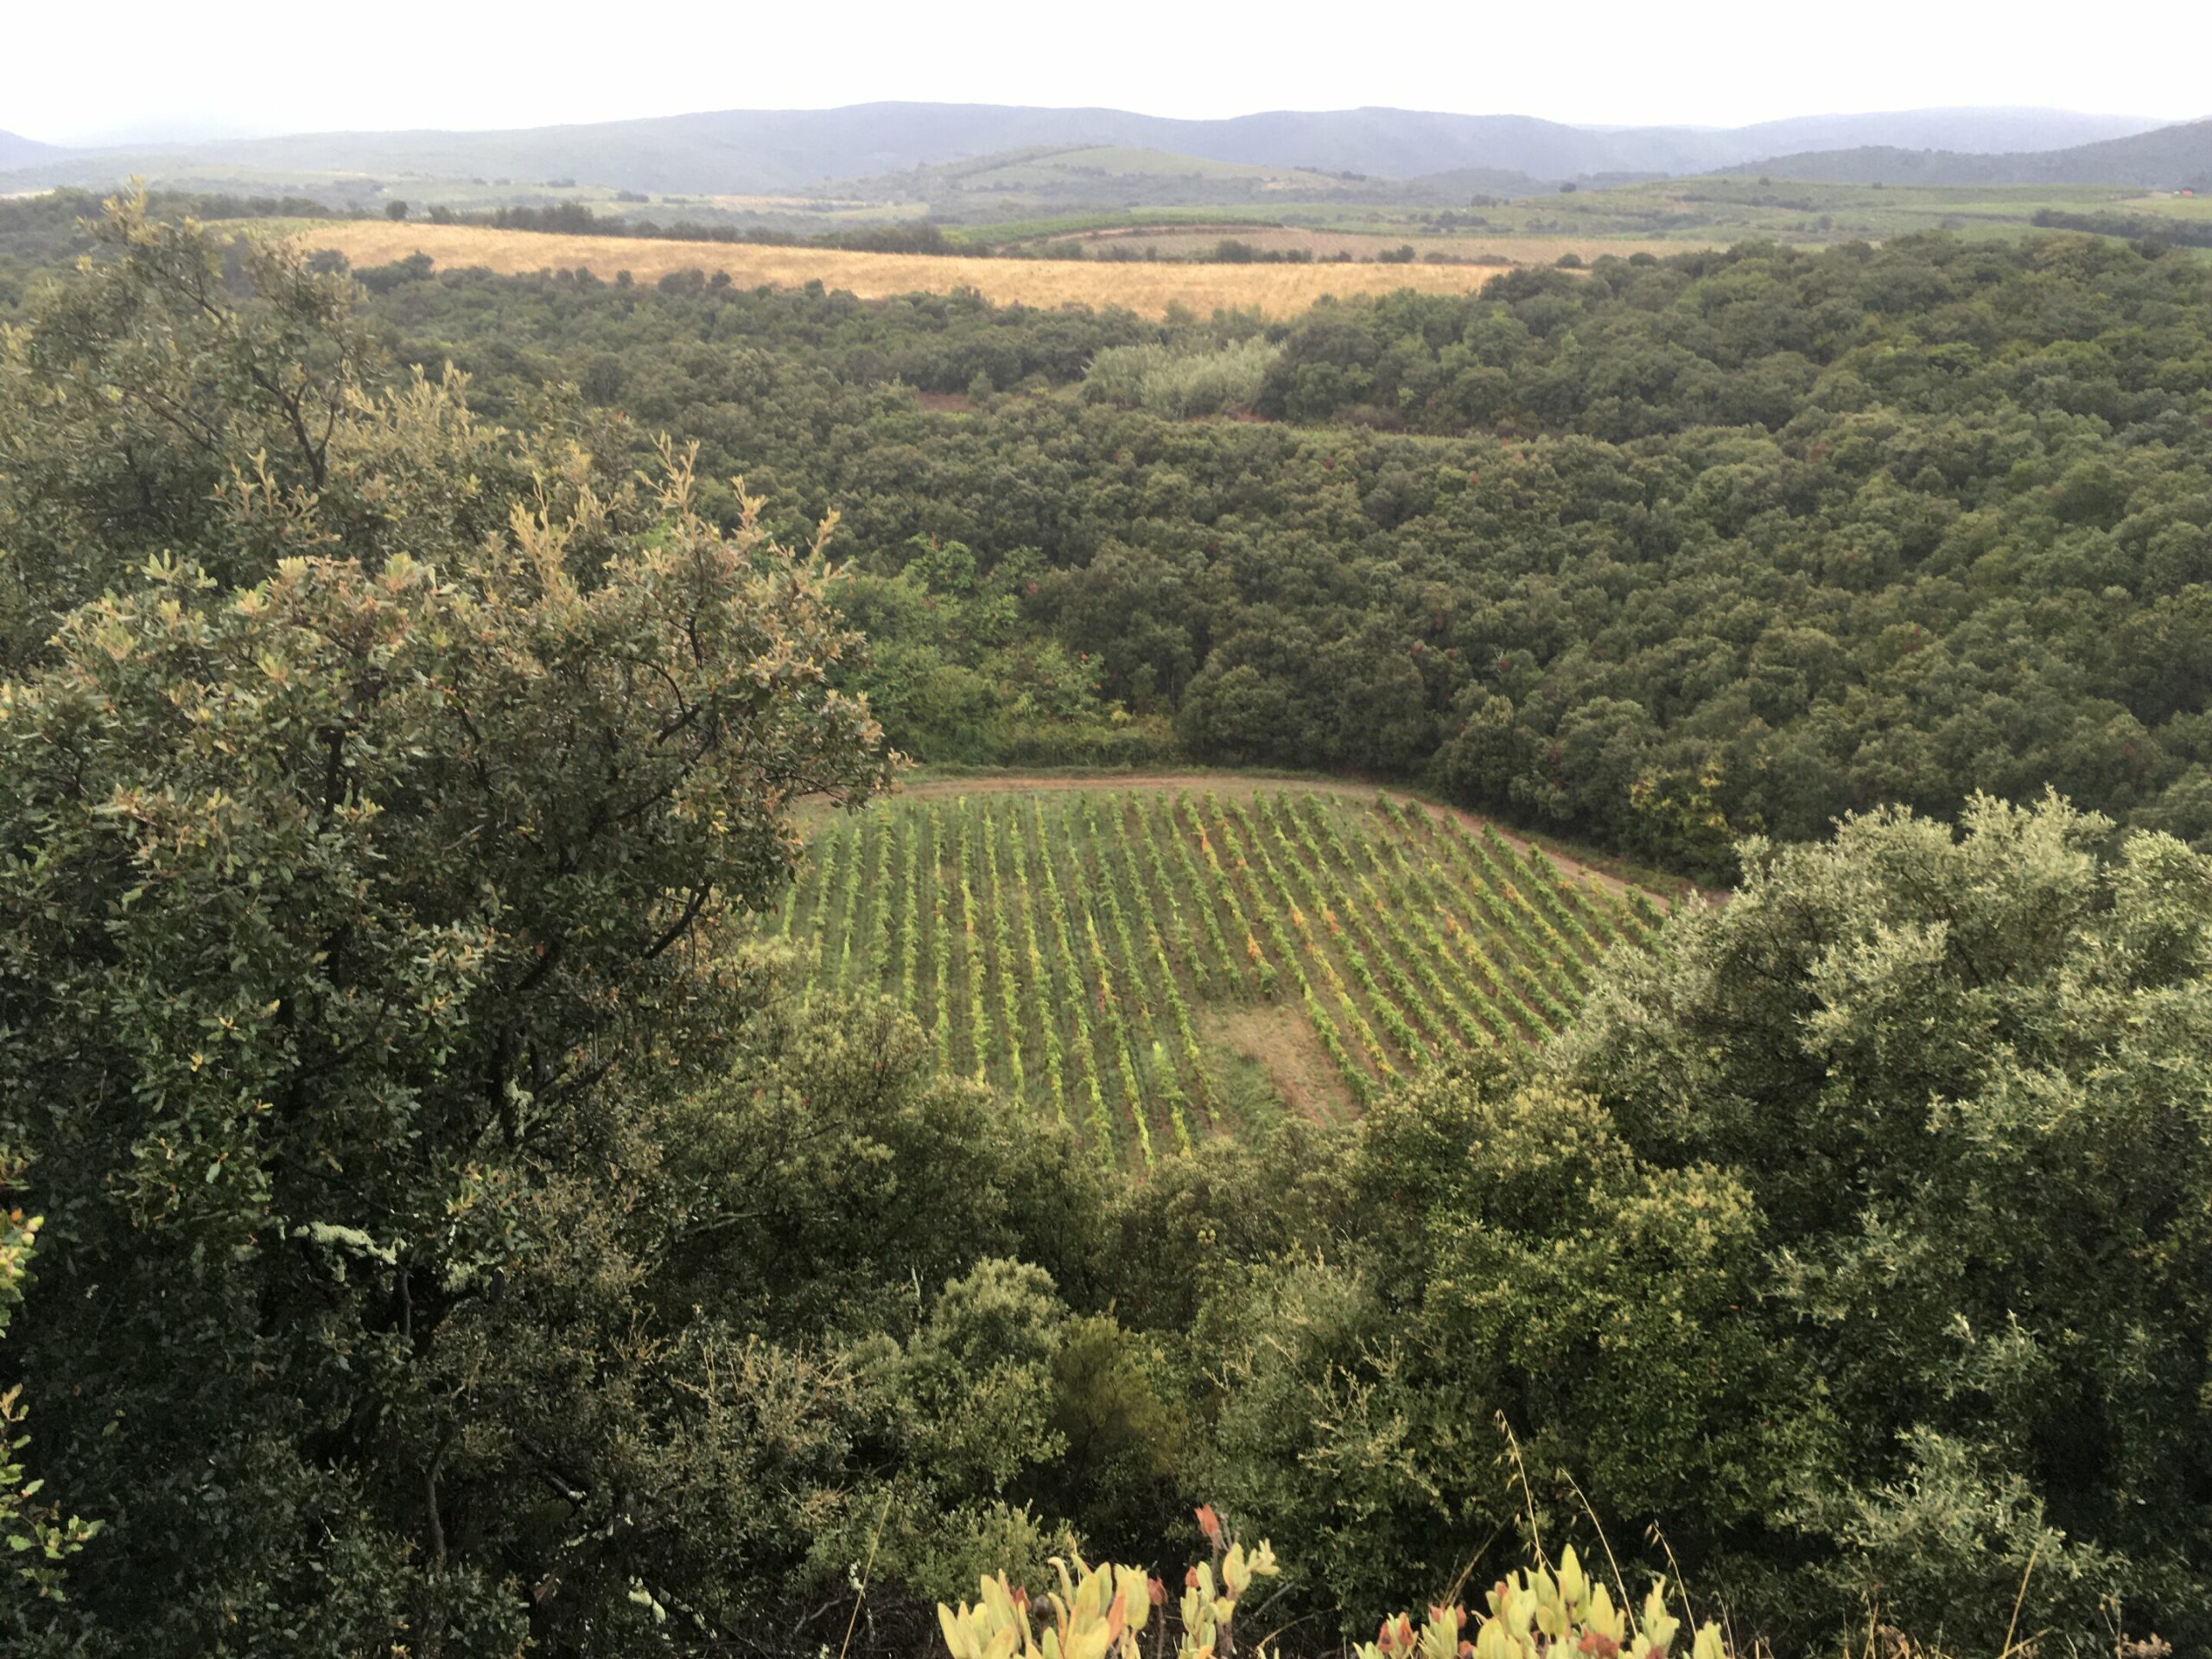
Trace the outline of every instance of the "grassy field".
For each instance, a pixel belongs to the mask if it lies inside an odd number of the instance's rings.
[[[1283,222],[1279,210],[1246,206],[1205,206],[1060,214],[1002,219],[974,226],[947,225],[946,239],[956,245],[989,248],[1010,246],[1094,231],[1147,232],[1214,226],[1235,226],[1234,234],[1249,229],[1279,228]]]
[[[1765,239],[1813,247],[1844,239],[1880,240],[1918,231],[1940,230],[1959,234],[2015,236],[2029,230],[2038,210],[2154,213],[2188,219],[2212,216],[2212,200],[2149,195],[2124,187],[1882,187],[1751,177],[1704,177],[1498,200],[1484,198],[1441,208],[1386,202],[1302,201],[1224,209],[1216,218],[1265,218],[1287,232],[1307,232],[1311,238],[1385,238],[1383,246],[1409,240],[1421,251],[1493,249],[1520,263],[1541,263],[1543,251],[1663,251]],[[1114,230],[1173,232],[1179,220],[1205,218],[1205,209],[1189,207],[1171,213],[1141,212],[970,229],[963,233],[981,243]],[[1300,245],[1332,250],[1338,245],[1311,238]]]
[[[391,263],[421,251],[442,268],[480,266],[505,274],[582,267],[607,280],[626,270],[644,283],[681,270],[725,271],[738,286],[796,287],[814,280],[865,299],[970,288],[996,303],[1118,306],[1155,318],[1178,304],[1204,315],[1222,308],[1254,308],[1273,319],[1297,315],[1325,295],[1344,297],[1410,288],[1437,294],[1478,289],[1496,269],[1473,265],[1117,264],[1000,259],[961,256],[881,254],[818,248],[560,235],[380,220],[290,221],[308,245],[341,251],[356,267]]]
[[[1419,253],[1497,267],[1531,264],[1551,264],[1570,252],[1586,262],[1611,254],[1624,257],[1639,251],[1659,256],[1714,246],[1711,239],[1570,235],[1553,237],[1513,234],[1412,235],[1285,226],[1261,226],[1225,222],[1198,227],[1170,226],[1129,230],[1100,229],[1059,235],[1053,241],[1084,243],[1096,249],[1125,247],[1148,257],[1175,259],[1203,257],[1229,237],[1266,252],[1303,251],[1322,260],[1348,255],[1356,261],[1373,261],[1408,245]]]
[[[1397,222],[1427,226],[1433,233],[1503,235],[1509,237],[1654,237],[1719,246],[1754,238],[1814,245],[1845,239],[1879,240],[1917,231],[1942,230],[1956,233],[2016,235],[2030,227],[2035,213],[2046,207],[2076,213],[2137,207],[2155,200],[2127,188],[2041,186],[1910,187],[1807,182],[1779,178],[1730,176],[1672,180],[1612,188],[1525,197],[1436,215],[1396,215]],[[1347,230],[1368,228],[1364,216],[1334,214],[1322,221]]]
[[[1587,260],[1606,254],[1668,253],[1764,239],[1811,248],[1852,238],[1877,241],[1922,231],[2009,238],[2029,232],[2038,211],[2147,214],[2192,220],[2212,218],[2212,199],[2149,195],[2125,187],[1884,187],[1717,175],[1500,199],[1477,196],[1448,205],[1363,200],[1356,188],[1333,198],[1293,200],[1259,198],[1094,212],[1007,213],[1003,219],[959,226],[951,234],[977,246],[1007,246],[1052,240],[1078,240],[1150,250],[1163,257],[1188,257],[1229,233],[1263,248],[1369,257],[1409,242],[1420,254],[1545,264],[1570,251]]]
[[[2212,222],[2212,194],[2184,197],[2160,194],[2130,199],[2117,204],[2116,210],[2157,215],[2194,223]]]
[[[794,945],[814,987],[828,991],[881,990],[918,1016],[947,1070],[988,1081],[1071,1124],[1103,1159],[1138,1166],[1266,1114],[1295,1111],[1326,1122],[1355,1111],[1387,1083],[1430,1068],[1467,1049],[1541,1041],[1572,1020],[1598,957],[1657,918],[1644,895],[1567,873],[1541,853],[1409,802],[1312,790],[1132,788],[907,795],[821,829],[785,906],[757,925]]]

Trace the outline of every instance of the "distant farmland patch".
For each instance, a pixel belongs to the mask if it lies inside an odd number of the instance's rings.
[[[1056,242],[1084,244],[1100,250],[1119,248],[1158,257],[1183,258],[1205,255],[1228,238],[1264,254],[1302,252],[1324,260],[1348,255],[1356,262],[1376,262],[1408,245],[1423,258],[1433,253],[1452,260],[1489,265],[1550,264],[1569,252],[1588,262],[1609,255],[1624,257],[1640,252],[1660,256],[1714,247],[1714,239],[1598,234],[1536,235],[1510,232],[1411,236],[1290,226],[1262,226],[1226,223],[1211,226],[1183,226],[1101,228],[1066,233],[1051,238]]]
[[[341,252],[356,268],[391,264],[421,251],[440,268],[483,267],[505,275],[584,268],[607,280],[626,270],[640,283],[685,270],[724,271],[737,286],[798,287],[812,280],[867,300],[968,288],[1000,304],[1116,306],[1154,318],[1179,304],[1205,315],[1221,308],[1255,308],[1271,319],[1299,315],[1324,296],[1347,297],[1411,289],[1440,295],[1473,291],[1495,273],[1495,267],[1364,263],[1313,264],[1091,263],[861,252],[832,249],[555,234],[458,226],[359,220],[302,223],[296,232],[306,245]]]

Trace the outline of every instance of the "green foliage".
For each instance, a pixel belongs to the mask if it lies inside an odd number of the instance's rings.
[[[747,519],[726,534],[694,512],[689,467],[671,451],[658,488],[600,490],[562,430],[518,439],[472,423],[451,385],[369,397],[332,289],[271,249],[230,277],[192,230],[149,226],[126,204],[110,226],[116,251],[12,335],[5,425],[35,463],[3,480],[16,606],[0,718],[0,1135],[29,1152],[57,1242],[10,1345],[41,1413],[34,1468],[109,1527],[77,1564],[72,1602],[96,1647],[360,1653],[416,1633],[462,1648],[622,1643],[646,1604],[721,1606],[702,1573],[754,1529],[791,1556],[793,1511],[764,1503],[747,1469],[842,1467],[859,1409],[836,1352],[760,1346],[729,1300],[672,1300],[664,1321],[639,1325],[673,1273],[743,1282],[694,1243],[760,1217],[758,1163],[685,1166],[684,1093],[737,1065],[765,995],[761,973],[704,945],[719,917],[766,901],[789,874],[793,801],[863,799],[889,772],[866,707],[824,683],[855,642],[828,601],[820,554],[779,550]],[[163,480],[154,520],[95,508],[136,499],[135,471]],[[543,468],[534,493],[485,500],[502,480]]]
[[[984,571],[966,545],[917,537],[902,550],[903,563],[874,559],[844,570],[837,602],[855,630],[883,643],[847,677],[853,688],[865,693],[893,744],[944,763],[1037,765],[1132,765],[1154,760],[1167,746],[1160,734],[1103,696],[1097,671],[1048,639],[1039,639],[1020,625],[1022,595],[1034,589],[1040,569],[1033,552],[1020,549]]]
[[[1082,382],[1086,396],[1127,408],[1141,409],[1166,419],[1180,419],[1249,408],[1255,401],[1281,348],[1260,335],[1207,350],[1184,350],[1149,342],[1108,348],[1095,357]]]
[[[1441,1589],[1485,1538],[1517,1523],[1519,1505],[1504,1483],[1481,1477],[1496,1461],[1495,1413],[1533,1431],[1529,1454],[1541,1468],[1572,1468],[1605,1515],[1664,1517],[1672,1533],[1691,1511],[1723,1526],[1751,1522],[1780,1473],[1775,1451],[1713,1437],[1715,1422],[1754,1423],[1785,1402],[1787,1381],[1730,1314],[1756,1257],[1756,1219],[1742,1192],[1713,1171],[1675,1174],[1637,1160],[1596,1104],[1545,1084],[1485,1088],[1446,1078],[1416,1085],[1379,1105],[1363,1127],[1352,1173],[1368,1249],[1338,1264],[1285,1263],[1217,1298],[1208,1313],[1230,1383],[1215,1450],[1225,1506],[1307,1537],[1313,1593],[1353,1624],[1411,1580]]]
[[[1425,778],[1460,802],[1726,880],[1743,834],[1808,839],[1842,813],[1893,800],[1948,816],[1975,789],[2028,800],[2048,783],[2128,823],[2201,842],[2212,830],[2204,716],[2204,542],[2212,518],[2206,265],[2071,236],[2008,243],[1906,235],[1814,253],[1771,246],[1500,275],[1477,296],[1415,296],[1325,306],[1286,326],[1258,407],[1288,422],[1181,422],[1043,390],[1077,387],[1089,364],[1122,345],[1218,351],[1225,325],[991,308],[960,297],[886,302],[743,290],[627,296],[569,281],[447,274],[380,296],[376,311],[410,361],[462,363],[495,408],[616,363],[616,403],[701,439],[709,472],[745,469],[776,528],[796,535],[834,505],[861,563],[891,571],[914,536],[971,549],[980,571],[1033,556],[1036,591],[1017,590],[1018,637],[1097,668],[1098,697],[1175,719],[1176,738],[1197,759]],[[1008,397],[960,411],[920,408],[905,388],[960,394],[980,372]],[[912,608],[872,631],[886,654],[937,618]]]
[[[28,1478],[19,1457],[30,1440],[23,1429],[29,1411],[18,1383],[0,1392],[0,1546],[5,1548],[6,1575],[0,1582],[0,1632],[24,1640],[35,1622],[29,1601],[62,1599],[66,1564],[98,1535],[103,1523],[64,1515],[52,1502],[39,1502],[43,1480]],[[13,1207],[0,1215],[0,1336],[3,1336],[22,1300],[42,1219]],[[0,1199],[22,1191],[24,1171],[20,1159],[0,1147]]]
[[[2114,843],[2109,823],[2050,802],[2026,810],[1980,798],[1958,831],[1894,810],[1850,821],[1831,845],[1745,849],[1747,883],[1724,907],[1684,906],[1649,949],[1611,957],[1575,1027],[1522,1068],[1422,1079],[1371,1109],[1347,1167],[1353,1228],[1327,1259],[1281,1257],[1212,1291],[1197,1325],[1223,1383],[1208,1478],[1241,1522],[1306,1540],[1305,1596],[1351,1624],[1408,1579],[1442,1588],[1493,1535],[1524,1520],[1508,1484],[1484,1477],[1493,1412],[1522,1433],[1536,1538],[1567,1535],[1592,1511],[1621,1528],[1658,1522],[1694,1585],[1777,1643],[1813,1643],[1875,1608],[1879,1618],[1958,1653],[1995,1652],[2018,1601],[2019,1630],[2088,1645],[2117,1614],[2188,1646],[2212,1620],[2200,1506],[2208,1341],[2205,1102],[2212,1097],[2212,862],[2158,835]]]
[[[2027,810],[1982,798],[1970,804],[1961,834],[1894,811],[1851,822],[1829,847],[1745,849],[1747,886],[1726,909],[1678,923],[1670,950],[1626,967],[1561,1049],[1561,1068],[1605,1097],[1636,1144],[1669,1162],[1722,1162],[1751,1191],[1772,1263],[1758,1288],[1770,1320],[1805,1351],[1834,1419],[1831,1478],[1804,1484],[1808,1525],[1859,1540],[1895,1594],[1911,1579],[1898,1557],[1916,1550],[1931,1590],[1912,1623],[1932,1630],[1947,1619],[1933,1581],[1955,1599],[2020,1560],[2049,1527],[2037,1590],[2056,1599],[2070,1574],[2158,1607],[2164,1632],[2177,1637],[2212,1617],[2200,1576],[2167,1563],[2202,1558],[2209,1534],[2180,1530],[2203,1477],[2196,1451],[2207,1380],[2202,1196],[2212,1190],[2202,1122],[2212,1033],[2212,864],[2163,836],[2138,836],[2110,852],[2110,823],[2050,802]]]

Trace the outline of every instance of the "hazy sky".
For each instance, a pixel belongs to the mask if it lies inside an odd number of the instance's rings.
[[[345,8],[243,0],[110,0],[97,6],[22,3],[0,29],[0,128],[59,143],[367,127],[526,125],[736,107],[821,107],[884,99],[1107,105],[1181,117],[1377,104],[1467,112],[1516,112],[1585,123],[1731,124],[1791,115],[1942,105],[2033,105],[2182,118],[2212,113],[2203,66],[2212,29],[2196,1],[1865,0],[1821,6],[1746,0],[1669,7],[1647,0],[1571,0],[1560,4],[1425,0],[1321,6],[1153,0],[1079,7],[1037,0],[748,4],[743,0],[525,4],[384,0]]]

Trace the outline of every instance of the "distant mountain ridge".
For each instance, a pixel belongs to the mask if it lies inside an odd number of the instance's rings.
[[[1777,176],[1825,181],[1936,185],[2024,184],[2113,184],[2152,188],[2212,188],[2212,119],[2167,125],[2146,132],[2065,149],[2027,154],[1971,154],[1953,149],[1867,147],[1776,156],[1760,164]]]
[[[1522,173],[1542,181],[1704,173],[1762,162],[1771,157],[1873,148],[1992,156],[2065,149],[2150,136],[2159,124],[2146,118],[2034,109],[1934,110],[1798,118],[1726,130],[1676,126],[1585,127],[1518,115],[1468,115],[1374,107],[1329,111],[1266,111],[1214,121],[1163,118],[1104,108],[1059,109],[1010,105],[874,103],[824,111],[734,111],[499,131],[341,132],[86,151],[0,147],[0,187],[110,183],[132,171],[156,177],[192,171],[350,173],[450,178],[573,179],[645,191],[737,194],[803,192],[832,182],[1029,149],[1103,145],[1148,148],[1214,161],[1365,175],[1394,181],[1465,168]]]
[[[0,171],[10,170],[64,157],[68,153],[60,147],[35,141],[7,130],[0,130]]]

